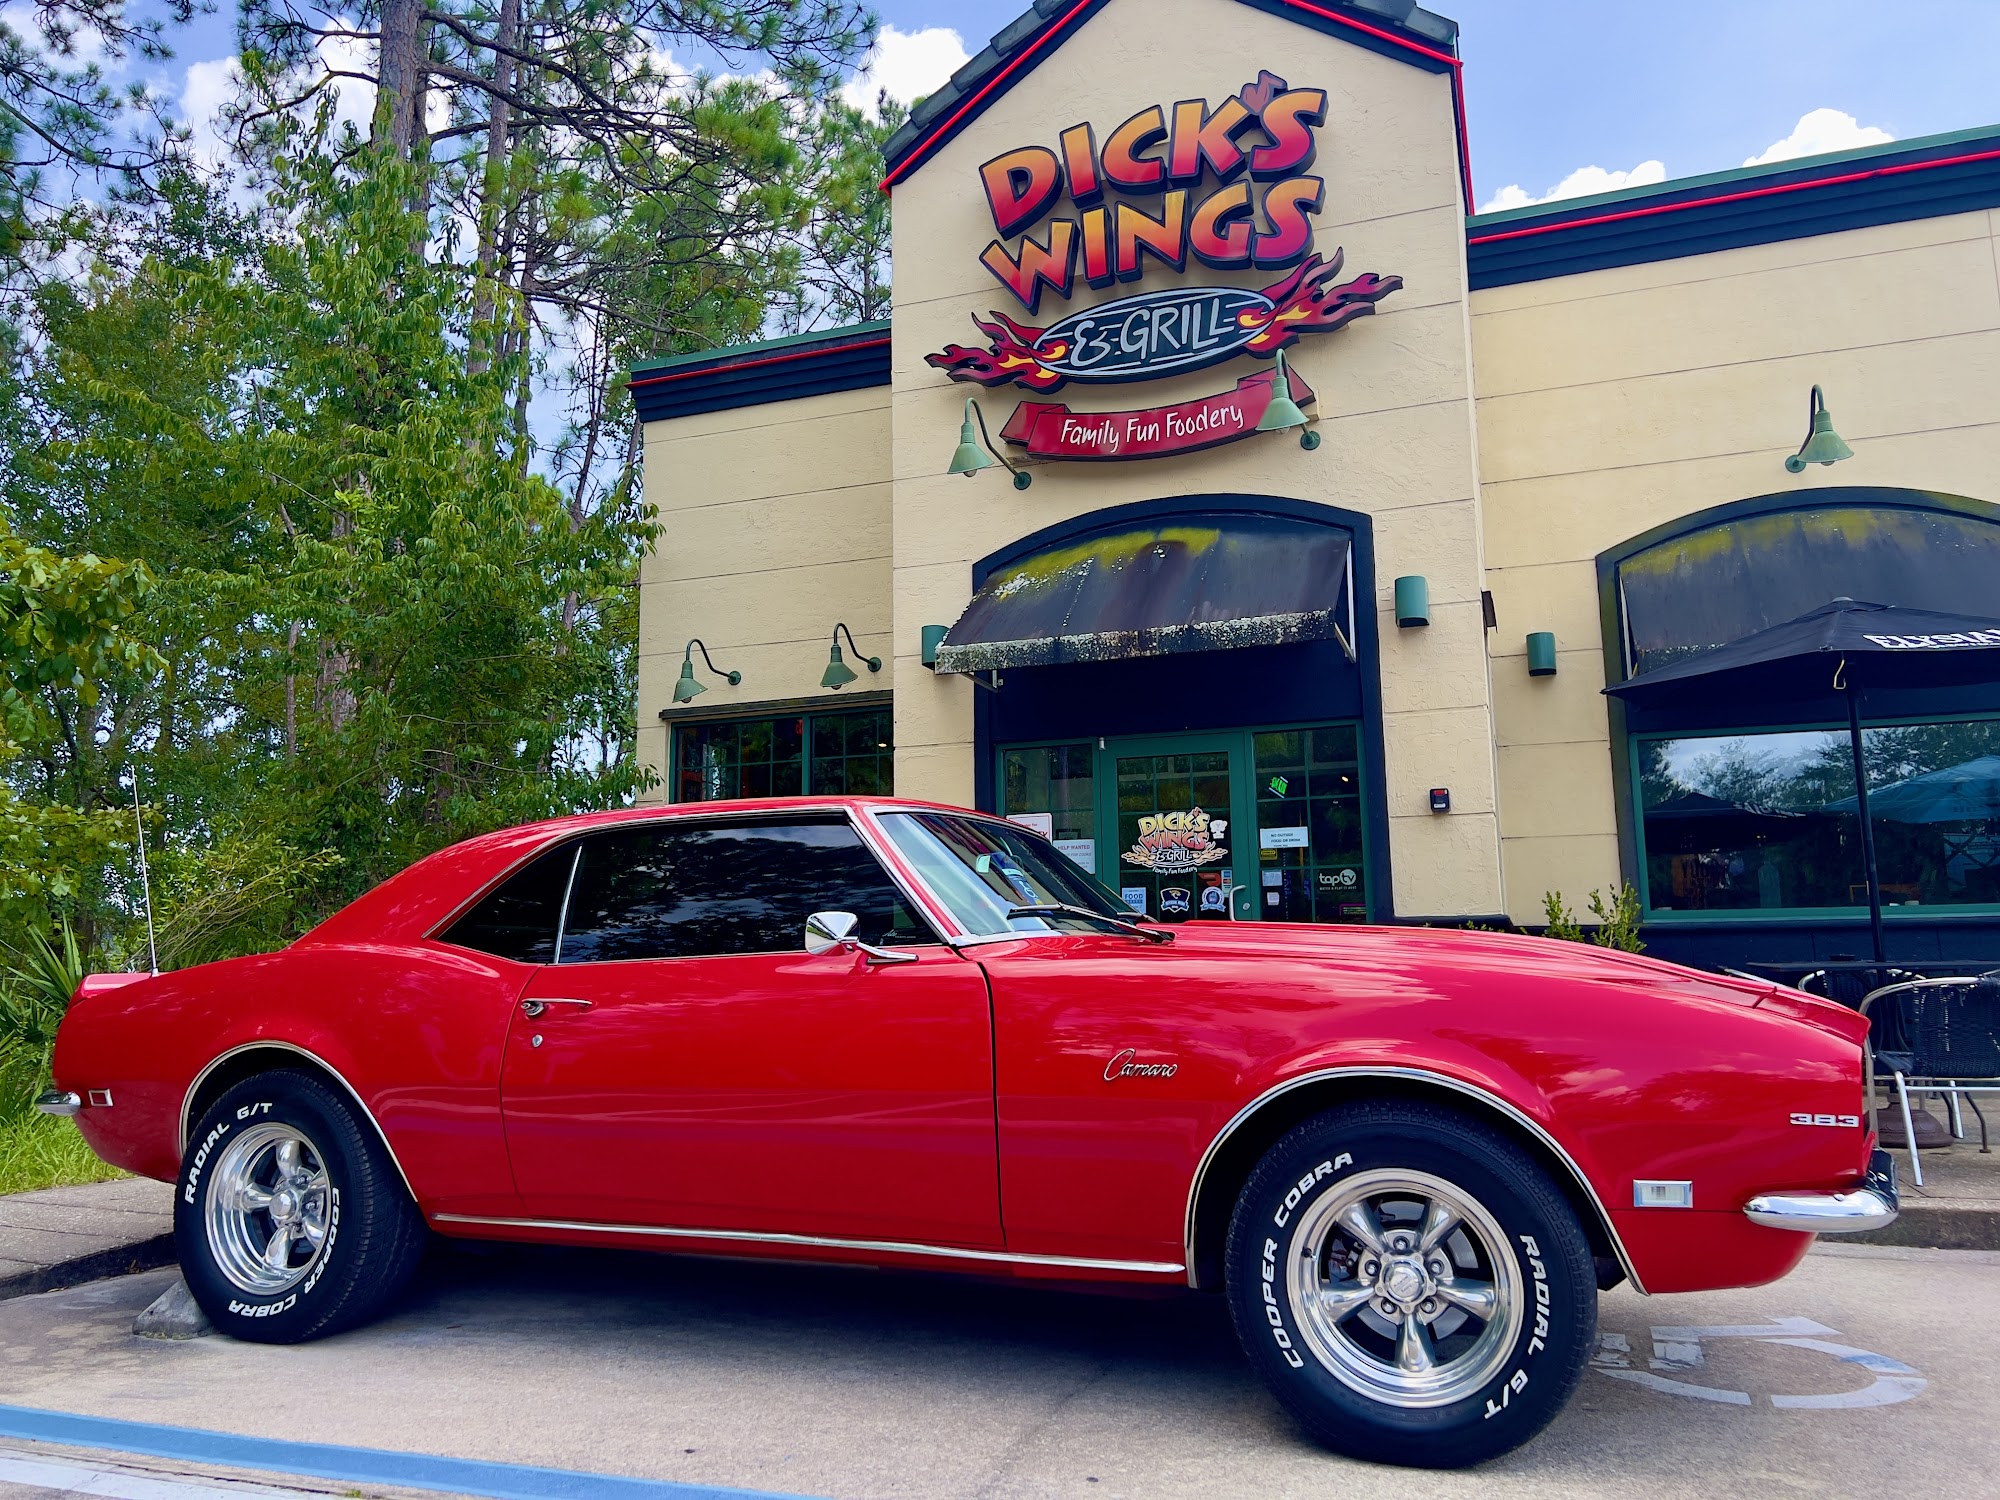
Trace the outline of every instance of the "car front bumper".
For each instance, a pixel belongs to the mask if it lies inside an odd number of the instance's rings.
[[[1855,1233],[1882,1229],[1895,1221],[1900,1207],[1893,1159],[1881,1149],[1874,1150],[1862,1186],[1848,1192],[1775,1192],[1754,1196],[1743,1208],[1750,1221],[1766,1227],[1823,1234]]]

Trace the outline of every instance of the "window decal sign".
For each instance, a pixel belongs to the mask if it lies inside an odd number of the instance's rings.
[[[1375,310],[1376,303],[1402,286],[1401,277],[1365,273],[1345,282],[1330,284],[1341,271],[1345,251],[1337,249],[1330,261],[1314,255],[1282,281],[1259,291],[1231,288],[1176,288],[1118,300],[1068,317],[1045,329],[1026,326],[1000,313],[972,320],[991,343],[985,348],[954,344],[926,360],[955,379],[991,387],[1013,384],[1046,394],[1072,381],[1102,383],[1156,379],[1211,365],[1243,353],[1269,358],[1307,333],[1330,333]]]
[[[1226,859],[1228,850],[1216,841],[1227,822],[1212,826],[1208,813],[1198,806],[1185,811],[1144,815],[1138,821],[1138,840],[1123,856],[1124,862],[1159,874],[1180,874]]]

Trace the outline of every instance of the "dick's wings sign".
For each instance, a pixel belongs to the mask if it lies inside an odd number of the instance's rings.
[[[998,235],[979,258],[1029,318],[1038,318],[1045,293],[1067,302],[1080,281],[1099,291],[1138,281],[1154,267],[1184,277],[1193,261],[1218,271],[1273,273],[1262,287],[1173,285],[1126,296],[1034,326],[1003,311],[975,318],[984,346],[951,345],[927,359],[955,380],[1049,394],[1067,385],[1135,382],[1185,374],[1246,354],[1269,359],[1307,334],[1329,333],[1374,310],[1377,302],[1402,286],[1401,278],[1368,272],[1341,281],[1342,251],[1326,260],[1312,251],[1313,221],[1324,200],[1324,181],[1309,174],[1328,100],[1324,89],[1294,89],[1268,71],[1217,106],[1196,99],[1142,110],[1099,139],[1089,123],[1062,130],[1056,148],[1028,144],[984,163],[980,177]],[[1007,439],[1039,457],[1096,460],[1149,457],[1206,447],[1254,433],[1275,393],[1275,370],[1252,375],[1212,397],[1136,411],[1090,413],[1051,403],[1024,403],[1004,430]],[[1313,395],[1293,371],[1290,393],[1303,404]],[[1074,214],[1051,217],[1066,200]]]

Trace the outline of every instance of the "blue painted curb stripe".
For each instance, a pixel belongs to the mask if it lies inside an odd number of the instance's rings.
[[[286,1474],[494,1497],[498,1500],[722,1500],[808,1500],[801,1496],[366,1448],[293,1442],[4,1405],[0,1405],[0,1436]]]

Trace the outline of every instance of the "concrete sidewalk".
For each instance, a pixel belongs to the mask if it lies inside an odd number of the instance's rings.
[[[171,1264],[175,1258],[172,1240],[172,1185],[144,1179],[126,1178],[107,1182],[0,1196],[0,1299],[71,1286],[102,1278]]]

